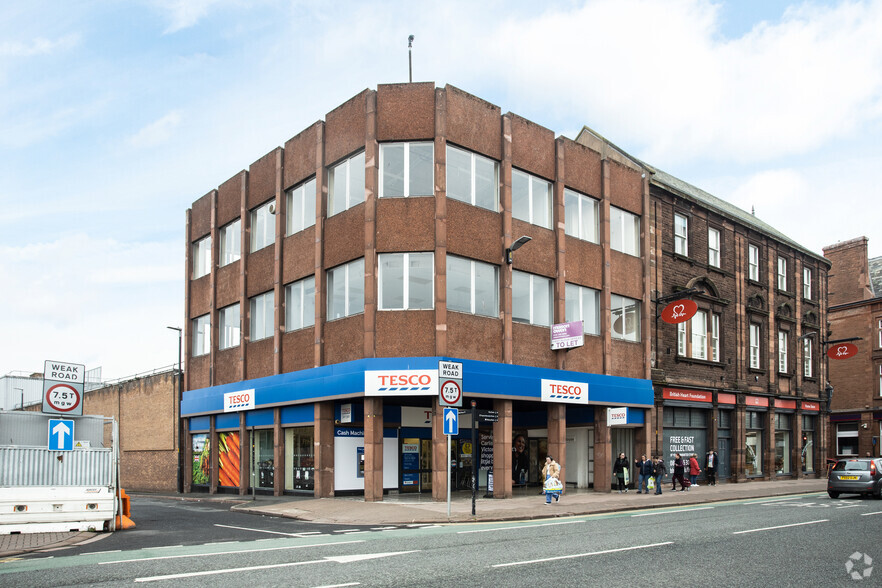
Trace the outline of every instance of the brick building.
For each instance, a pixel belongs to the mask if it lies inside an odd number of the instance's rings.
[[[865,236],[826,247],[823,253],[832,263],[829,281],[829,319],[831,340],[860,338],[852,343],[858,347],[858,354],[846,359],[830,361],[830,380],[835,390],[831,405],[831,425],[829,445],[832,458],[862,455],[880,456],[880,441],[882,433],[882,257],[868,259],[868,241]]]

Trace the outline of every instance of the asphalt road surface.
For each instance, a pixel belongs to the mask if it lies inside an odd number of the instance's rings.
[[[553,588],[571,586],[776,586],[882,586],[882,567],[874,571],[875,561],[882,561],[882,501],[853,498],[833,500],[822,493],[792,497],[756,499],[603,515],[517,522],[418,526],[343,528],[226,512],[215,508],[200,510],[174,508],[177,532],[158,531],[151,546],[136,545],[140,540],[123,532],[83,547],[0,563],[0,586],[24,586],[146,585],[161,586],[410,586],[533,586]]]

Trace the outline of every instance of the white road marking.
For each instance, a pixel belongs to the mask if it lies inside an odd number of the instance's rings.
[[[760,501],[748,502],[745,504],[752,505],[756,505],[775,504],[786,501],[794,500],[798,500],[804,498],[804,496],[794,496],[796,497],[791,497],[777,498],[772,500],[762,499]]]
[[[358,582],[353,582],[351,583],[342,584],[330,585],[326,585],[315,587],[316,588],[341,588],[349,586],[353,586],[362,585]]]
[[[865,513],[860,516],[869,516],[878,515],[882,515],[882,511],[879,512]]]
[[[371,528],[371,530],[378,531],[389,530],[393,530],[397,528],[398,527],[391,526],[388,526],[384,527],[375,527]]]
[[[80,555],[100,555],[112,553],[118,553],[122,551],[118,549],[117,550],[113,550],[94,552],[89,552],[83,553]]]
[[[182,545],[167,545],[163,546],[159,546],[152,548],[155,549],[164,549],[181,548],[184,546]]]
[[[305,545],[255,549],[246,549],[230,551],[221,551],[208,553],[188,554],[139,558],[123,560],[103,562],[99,562],[99,565],[105,565],[136,562],[159,560],[189,558],[200,558],[205,556],[263,552],[279,550],[287,550],[314,547],[333,546],[346,544],[363,543],[364,541],[358,540],[348,541]]]
[[[826,522],[830,521],[827,519],[820,520],[798,523],[783,525],[772,527],[763,528],[733,532],[733,534],[743,534],[784,528],[800,526],[808,525]]]
[[[568,559],[580,558],[583,557],[636,550],[669,545],[673,544],[673,542],[658,543],[624,548],[613,549],[587,553],[562,556],[533,560],[492,565],[493,568],[523,565]]]
[[[635,517],[654,516],[659,515],[681,513],[686,512],[690,512],[702,510],[712,509],[715,507],[699,507],[697,508],[688,508],[676,510],[672,510],[657,512],[651,512],[647,513],[635,514],[631,515],[631,517]]]
[[[219,524],[215,524],[214,526],[225,528],[235,529],[240,530],[244,530],[254,532],[282,535],[292,537],[297,537],[301,535],[300,533],[290,533],[274,531],[259,529],[234,526]]]
[[[568,521],[548,523],[541,523],[529,525],[522,525],[503,527],[496,527],[484,529],[461,531],[457,532],[457,534],[465,534],[498,531],[503,531],[515,529],[532,528],[570,524],[584,523],[586,521],[580,520],[576,520],[574,521]]]
[[[346,533],[360,531],[360,529],[343,529],[341,530],[335,530],[332,532],[337,533]]]
[[[358,555],[325,557],[325,559],[300,562],[292,562],[248,567],[232,568],[158,576],[138,578],[135,579],[136,582],[148,582],[222,574],[288,567],[332,562],[341,563],[349,563],[357,561],[414,553],[419,550],[412,551],[394,552],[371,554],[362,554]]]

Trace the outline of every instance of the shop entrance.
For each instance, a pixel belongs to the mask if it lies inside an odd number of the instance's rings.
[[[728,480],[730,475],[731,438],[718,438],[718,463],[717,478],[718,482]]]
[[[402,438],[400,447],[401,465],[400,469],[401,475],[399,482],[399,492],[406,493],[430,492],[432,488],[432,439],[408,438]]]
[[[628,460],[631,483],[635,483],[636,477],[632,471],[633,467],[635,444],[635,428],[612,427],[610,431],[612,452],[610,465],[614,464],[620,453],[624,453]],[[617,487],[616,478],[613,476],[611,487]]]

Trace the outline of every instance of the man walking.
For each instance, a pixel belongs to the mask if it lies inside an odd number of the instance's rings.
[[[637,494],[643,493],[648,494],[648,489],[647,487],[649,479],[652,475],[652,462],[646,459],[646,455],[641,455],[640,459],[634,461],[635,470],[638,475]]]
[[[653,473],[655,477],[655,486],[656,490],[655,495],[662,495],[662,478],[667,474],[667,469],[664,461],[663,456],[659,456],[655,464],[654,463]]]

